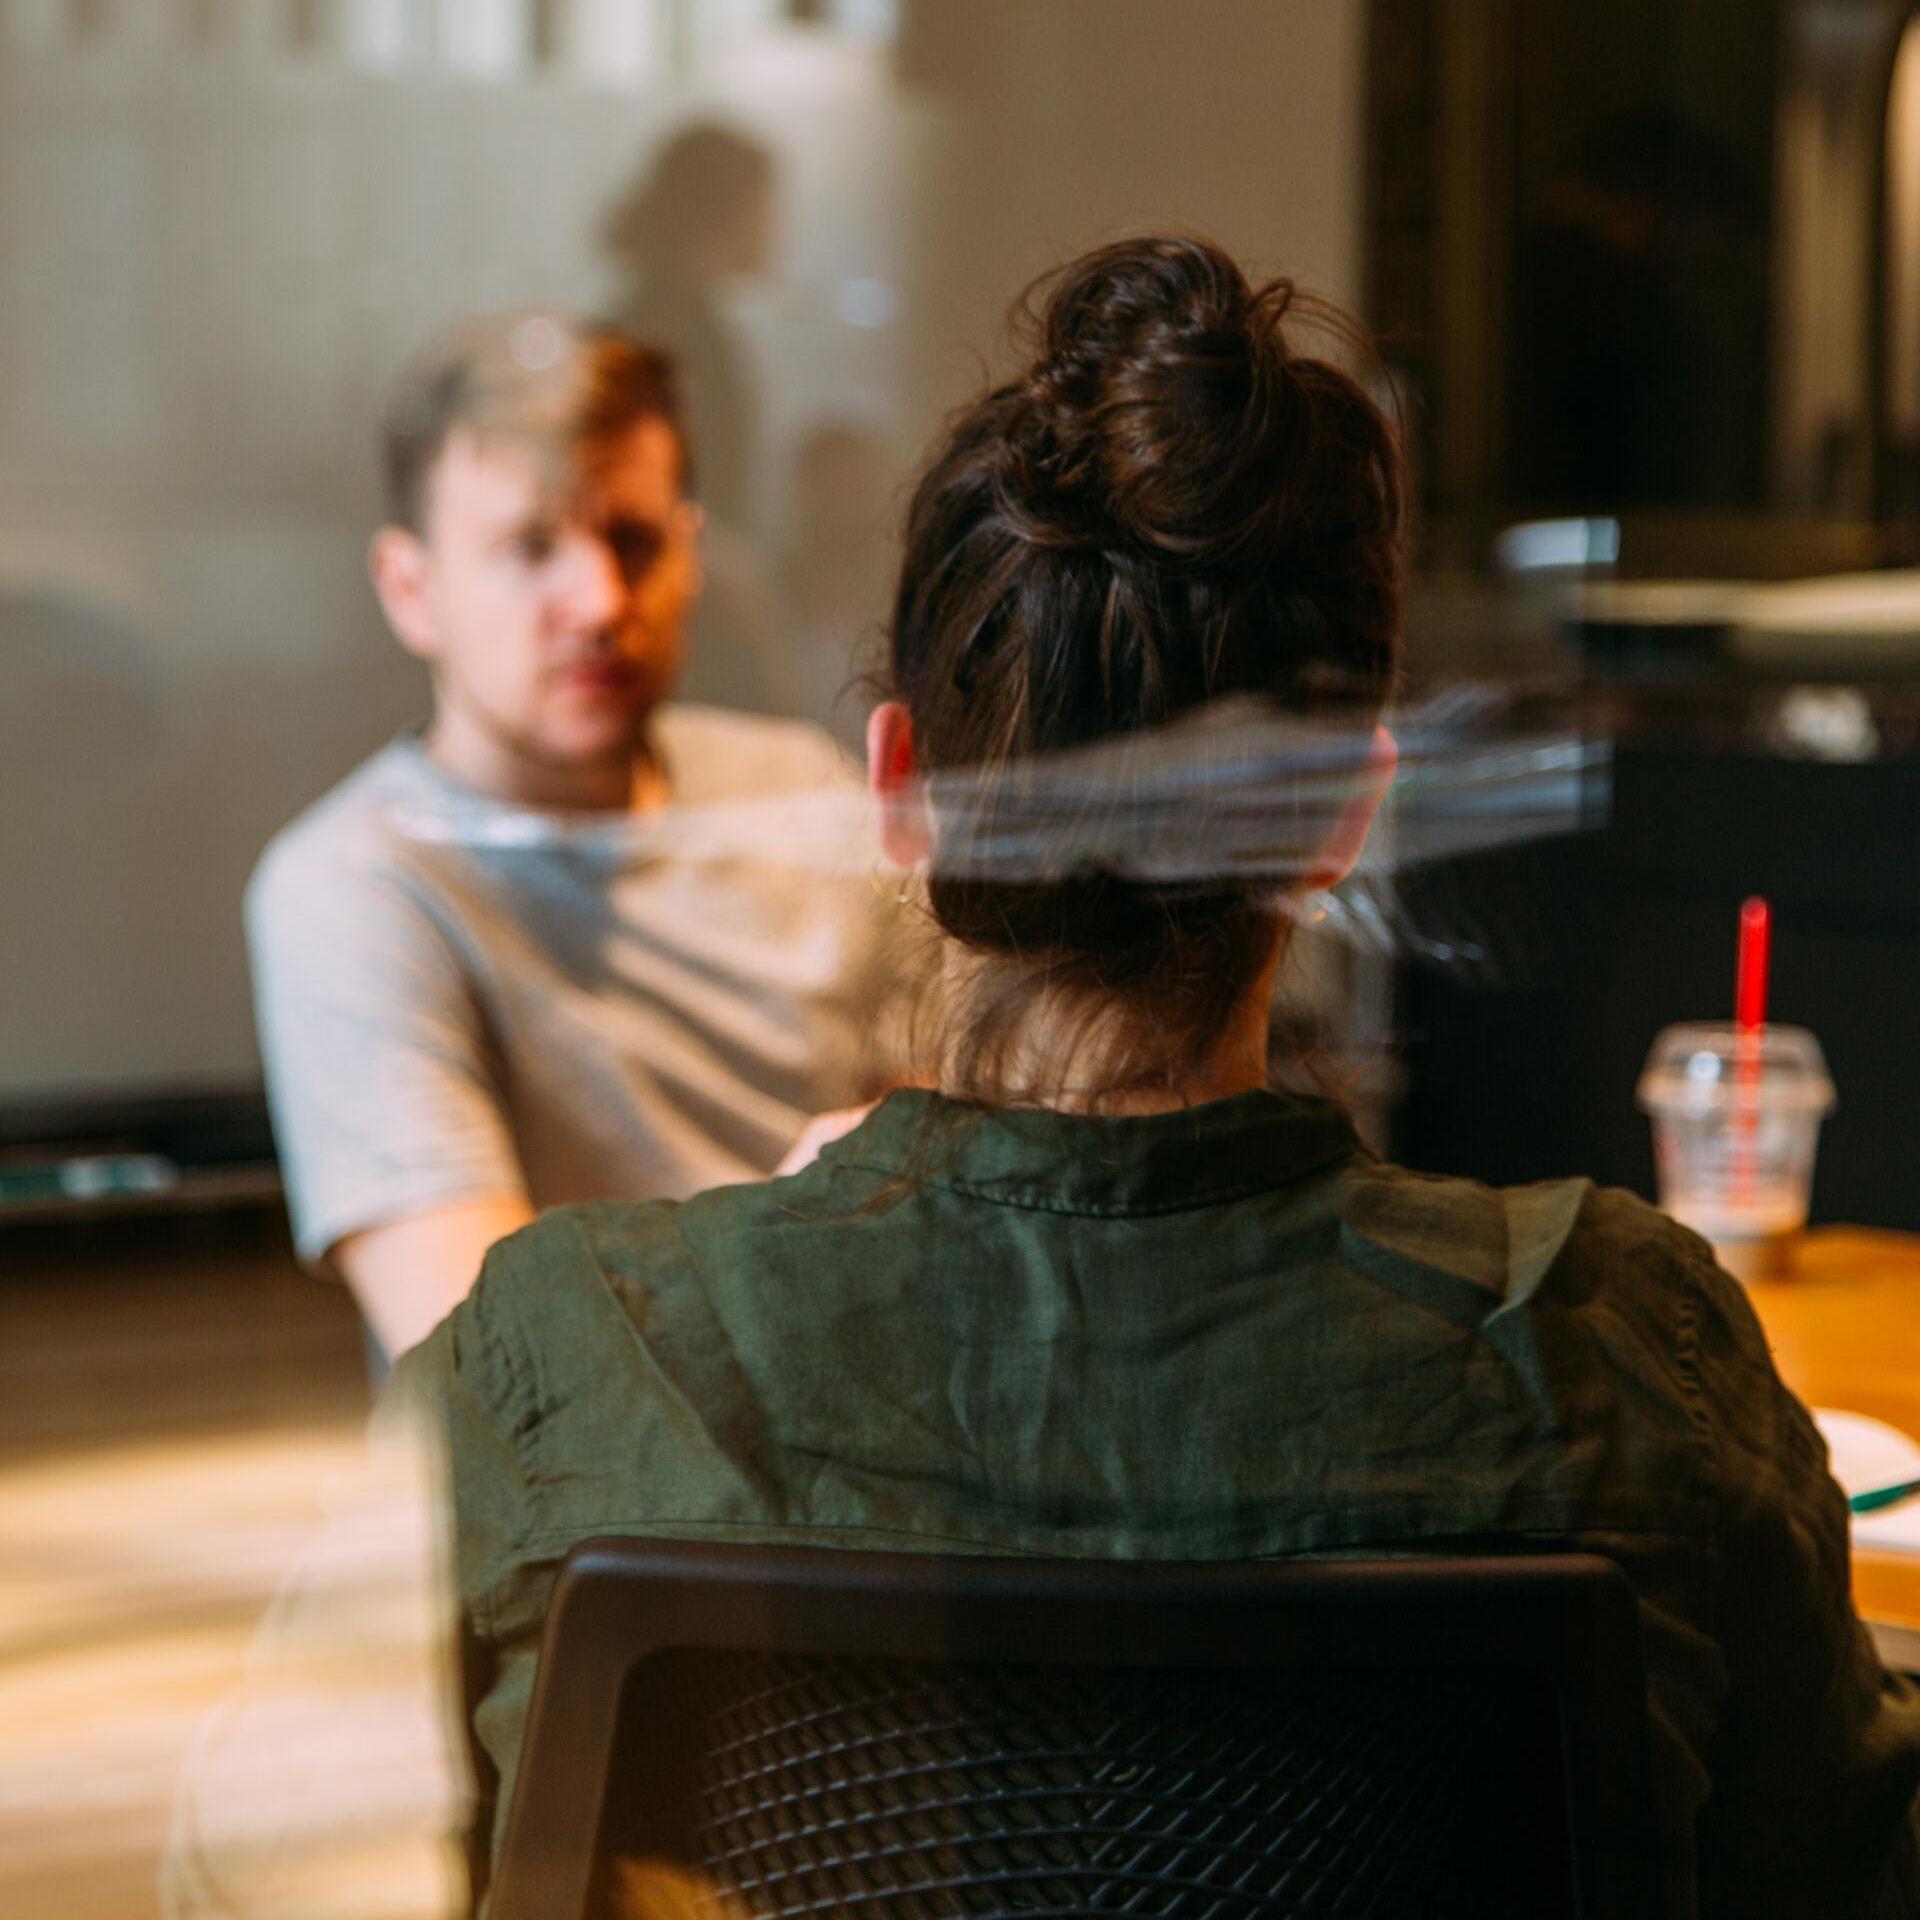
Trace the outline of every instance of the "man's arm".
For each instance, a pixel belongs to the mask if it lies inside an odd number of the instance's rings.
[[[797,1173],[812,1165],[825,1146],[843,1137],[861,1124],[879,1103],[876,1099],[860,1106],[828,1111],[815,1115],[807,1124],[775,1169],[772,1177],[778,1178]]]
[[[296,1237],[303,1259],[341,1274],[389,1356],[415,1345],[470,1288],[488,1246],[532,1216],[477,992],[455,940],[420,884],[376,843],[341,850],[281,844],[268,854],[248,894],[248,926],[263,1058]]]
[[[337,1243],[330,1254],[388,1357],[396,1358],[422,1340],[470,1290],[488,1247],[528,1222],[534,1215],[524,1196],[502,1195],[470,1200],[351,1234]]]

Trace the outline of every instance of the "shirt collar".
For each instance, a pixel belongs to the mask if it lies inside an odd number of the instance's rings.
[[[971,1194],[1003,1205],[1090,1215],[1154,1214],[1184,1210],[1285,1186],[1361,1151],[1347,1113],[1331,1100],[1253,1091],[1167,1113],[1124,1117],[1089,1117],[1036,1109],[982,1107],[919,1089],[903,1089],[890,1094],[857,1129],[823,1149],[822,1159],[904,1182]]]
[[[638,814],[621,809],[577,810],[538,807],[502,800],[469,785],[433,760],[426,745],[427,721],[403,729],[391,743],[386,761],[391,775],[388,820],[409,840],[450,844],[487,852],[556,851],[622,862],[649,858],[671,845],[675,832],[674,807],[683,798],[676,780],[676,766],[663,745],[658,724],[650,730],[648,749],[658,760],[667,779],[668,803]]]

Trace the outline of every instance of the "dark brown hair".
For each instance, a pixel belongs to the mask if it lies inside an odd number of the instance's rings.
[[[1018,311],[1033,355],[1024,373],[960,411],[912,497],[885,687],[910,710],[918,762],[1012,791],[1034,757],[1156,727],[1227,696],[1256,696],[1287,712],[1373,719],[1389,694],[1397,660],[1403,480],[1395,434],[1352,375],[1289,344],[1285,323],[1304,316],[1355,341],[1353,324],[1278,280],[1255,287],[1220,248],[1195,238],[1147,237],[1100,248],[1037,285]],[[956,1091],[1003,1101],[1042,1096],[1006,1081],[1021,1015],[1044,994],[1075,1008],[1072,1075],[1109,1093],[1179,1084],[1210,1056],[1275,938],[1271,898],[1243,878],[1161,888],[1089,864],[1040,880],[942,871],[936,848],[928,900],[940,929],[984,960],[962,1005],[948,1008],[948,1082]]]
[[[458,428],[530,442],[561,469],[584,448],[604,444],[644,419],[658,417],[674,430],[680,453],[682,486],[690,483],[690,461],[675,373],[669,356],[608,324],[558,312],[538,309],[467,319],[436,338],[395,382],[382,417],[382,447],[389,516],[396,524],[424,533],[430,476],[450,436]]]

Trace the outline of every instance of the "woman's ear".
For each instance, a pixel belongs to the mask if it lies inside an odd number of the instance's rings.
[[[883,855],[897,866],[911,867],[930,857],[933,843],[932,823],[925,786],[913,749],[911,719],[905,706],[896,700],[879,703],[870,716],[867,729],[868,786],[875,805],[877,838]]]
[[[1357,862],[1372,823],[1395,777],[1399,752],[1393,735],[1384,725],[1376,724],[1365,764],[1340,812],[1318,863],[1308,877],[1308,886],[1327,889],[1345,877]]]

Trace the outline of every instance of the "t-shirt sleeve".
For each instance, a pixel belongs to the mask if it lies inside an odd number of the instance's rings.
[[[296,1244],[312,1262],[349,1234],[485,1195],[523,1197],[526,1185],[508,1126],[483,1014],[459,954],[413,882],[396,870],[283,840],[268,850],[247,892],[247,929],[261,1050]]]
[[[1740,1289],[1695,1242],[1687,1277],[1697,1289],[1698,1367],[1702,1412],[1714,1447],[1721,1495],[1715,1542],[1720,1641],[1727,1667],[1726,1710],[1709,1763],[1714,1785],[1699,1831],[1702,1912],[1764,1916],[1820,1913],[1834,1920],[1887,1920],[1920,1910],[1920,1686],[1885,1670],[1850,1601],[1848,1512],[1809,1414],[1780,1381],[1755,1316]]]

